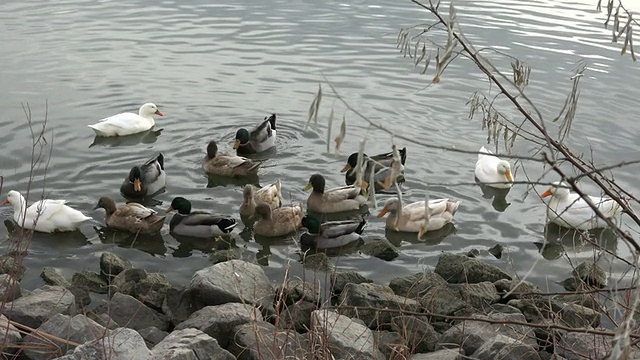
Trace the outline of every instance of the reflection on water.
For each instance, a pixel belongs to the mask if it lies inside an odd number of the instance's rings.
[[[100,241],[105,244],[114,244],[120,247],[140,250],[154,256],[159,255],[163,256],[168,252],[164,242],[162,235],[158,233],[152,234],[136,234],[124,231],[117,230],[106,227],[94,227]]]
[[[403,242],[414,244],[435,245],[439,244],[448,236],[456,233],[456,226],[452,223],[448,223],[440,229],[428,232],[420,239],[418,239],[418,233],[400,232],[390,229],[385,229],[385,236],[389,241],[392,244],[397,247],[401,246]]]
[[[504,212],[511,203],[508,203],[506,199],[507,194],[510,192],[511,188],[501,189],[497,189],[483,184],[479,182],[476,177],[476,182],[480,188],[482,192],[482,197],[488,199],[492,199],[492,206],[495,210],[500,212]]]
[[[552,223],[548,223],[545,227],[545,234],[543,242],[536,241],[534,243],[543,257],[548,260],[554,260],[561,257],[569,250],[574,253],[597,250],[598,249],[605,249],[616,255],[617,251],[618,238],[612,230],[607,228],[603,229],[595,229],[591,231],[581,231],[564,228]]]
[[[159,136],[164,129],[162,128],[155,130],[148,130],[148,131],[136,134],[124,136],[107,137],[95,136],[92,143],[89,146],[89,148],[96,146],[112,147],[121,146],[137,146],[143,144],[152,144],[156,142]]]

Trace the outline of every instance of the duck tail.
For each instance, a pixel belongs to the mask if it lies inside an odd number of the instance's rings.
[[[361,235],[364,230],[365,226],[366,226],[367,222],[365,218],[364,217],[358,226],[355,231],[356,233]]]
[[[235,219],[231,218],[225,218],[220,220],[217,224],[221,231],[228,233],[230,232],[236,227],[237,223]]]
[[[454,215],[458,209],[459,206],[461,202],[460,200],[456,201],[447,201],[446,207],[447,211]]]
[[[159,152],[159,153],[156,159],[160,166],[163,171],[164,169],[164,156],[162,152]]]
[[[405,165],[406,160],[407,156],[407,149],[408,148],[404,147],[399,151],[401,159],[401,164],[404,165]]]
[[[274,113],[270,115],[267,120],[269,121],[270,125],[272,130],[276,130],[276,114]]]
[[[256,161],[255,163],[254,161],[248,169],[249,172],[257,171],[258,169],[262,164],[262,162],[260,161]]]

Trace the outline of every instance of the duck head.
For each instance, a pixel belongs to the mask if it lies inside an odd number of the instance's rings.
[[[341,173],[343,173],[349,170],[354,169],[357,167],[358,161],[358,153],[352,153],[348,158],[346,163],[343,168],[342,167]],[[364,152],[363,155],[364,159],[367,159],[368,157]]]
[[[313,174],[310,178],[307,185],[302,190],[306,191],[312,188],[313,188],[313,192],[320,193],[324,193],[325,187],[325,181],[324,177],[320,174]]]
[[[164,116],[164,114],[159,110],[158,109],[156,105],[152,103],[144,103],[139,109],[139,115],[143,117],[150,117],[153,115]]]
[[[218,149],[217,144],[214,140],[212,140],[208,143],[207,150],[207,158],[212,159],[216,157]]]
[[[553,182],[551,187],[542,194],[541,193],[541,198],[545,198],[546,197],[551,196],[559,198],[564,198],[568,196],[570,192],[568,184],[564,183],[565,182],[555,181],[557,182]]]
[[[190,214],[191,210],[191,205],[190,201],[182,197],[175,197],[172,201],[170,207],[166,209],[167,214],[168,213],[174,211],[178,211],[179,214],[186,215]]]
[[[385,202],[384,206],[380,212],[378,213],[377,218],[381,218],[385,216],[388,212],[393,214],[397,212],[399,200],[396,198],[390,198]]]
[[[249,143],[250,137],[249,131],[243,128],[241,128],[236,132],[235,139],[233,147],[234,150],[239,148],[241,146],[245,145]]]
[[[142,192],[143,188],[143,183],[145,179],[145,175],[144,173],[139,166],[134,166],[130,171],[129,176],[129,180],[133,185],[134,192]]]
[[[505,176],[506,180],[509,182],[513,182],[514,180],[513,175],[512,177],[511,167],[509,162],[505,160],[501,160],[497,165],[497,172],[501,175]]]

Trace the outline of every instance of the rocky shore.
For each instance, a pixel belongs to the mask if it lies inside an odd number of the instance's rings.
[[[393,279],[389,284],[378,284],[354,272],[332,272],[331,277],[331,299],[322,299],[320,284],[298,280],[268,279],[261,266],[237,259],[220,262],[196,272],[187,286],[172,285],[163,274],[146,272],[113,253],[106,252],[101,255],[99,272],[81,271],[66,279],[54,268],[44,268],[41,275],[47,285],[32,291],[20,289],[19,278],[24,271],[7,256],[0,259],[0,292],[4,301],[0,322],[5,331],[1,345],[4,357],[35,360],[54,359],[201,359],[410,359],[414,360],[471,359],[572,359],[599,358],[608,353],[611,338],[592,333],[567,331],[567,328],[595,329],[599,327],[602,315],[592,294],[545,294],[528,282],[520,282],[498,268],[467,255],[443,253],[434,269]],[[585,264],[577,267],[569,284],[578,289],[602,286],[607,281],[600,269]],[[104,294],[105,302],[92,308],[90,292]]]

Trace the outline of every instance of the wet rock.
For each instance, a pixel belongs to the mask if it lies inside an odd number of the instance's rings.
[[[441,276],[431,271],[424,271],[412,275],[397,277],[390,281],[389,286],[397,295],[412,298],[418,298],[422,296],[430,289],[435,286],[442,288],[446,287],[447,283]]]
[[[400,253],[398,249],[394,246],[386,239],[380,239],[382,240],[373,241],[365,243],[360,249],[362,253],[378,258],[385,261],[390,261],[398,257]]]
[[[75,315],[75,299],[73,294],[63,287],[46,285],[41,288],[35,290],[28,295],[17,299],[12,302],[6,304],[2,312],[6,316],[10,319],[19,323],[33,328],[37,328],[45,322],[49,318],[56,314]]]
[[[441,347],[452,348],[457,348],[461,346],[466,354],[473,354],[484,344],[488,342],[498,334],[500,334],[522,342],[522,343],[537,349],[537,344],[535,335],[532,329],[522,325],[516,325],[510,324],[505,326],[501,324],[495,324],[479,321],[465,321],[453,326],[441,336],[440,341]],[[493,313],[486,316],[476,316],[479,318],[483,318],[501,321],[511,321],[526,322],[523,314],[511,314]]]
[[[309,357],[306,352],[309,348],[308,340],[302,336],[293,331],[276,331],[274,325],[266,322],[259,321],[240,325],[233,329],[234,336],[226,349],[240,360],[269,360],[292,359],[305,359]]]
[[[514,299],[528,298],[537,297],[536,293],[541,293],[541,291],[538,287],[527,281],[500,279],[502,280],[495,281],[494,285],[504,301],[508,301]],[[507,293],[511,293],[508,296]]]
[[[605,271],[598,266],[593,260],[587,260],[577,266],[572,272],[573,276],[580,279],[589,285],[599,288],[603,288],[607,285],[608,281],[607,275]]]
[[[419,353],[411,355],[406,360],[450,360],[467,359],[467,357],[461,356],[465,354],[462,354],[456,349],[442,349],[437,351],[429,353]]]
[[[300,333],[305,333],[310,329],[311,317],[312,312],[319,308],[316,304],[304,301],[300,301],[293,304],[283,306],[279,313],[279,327],[283,329],[293,329]]]
[[[55,336],[76,343],[82,344],[86,342],[94,340],[105,335],[106,329],[94,321],[84,315],[79,314],[72,317],[67,315],[57,314],[38,327],[39,332]],[[53,350],[59,348],[62,354],[66,354],[70,350],[74,349],[75,346],[59,341],[51,339],[43,339],[42,336],[28,334],[22,341],[25,355],[31,360],[46,360],[51,358],[51,352],[42,352],[42,348],[46,349],[48,348]]]
[[[610,345],[609,344],[610,338],[599,335],[584,333],[579,333],[571,332],[566,334],[561,338],[560,343],[556,348],[556,353],[564,357],[568,360],[601,359],[607,354],[610,349]]]
[[[356,284],[349,283],[345,287],[340,296],[339,303],[345,306],[379,309],[395,309],[409,311],[418,311],[420,304],[415,300],[395,295],[389,287],[381,285],[368,283]],[[387,311],[381,311],[365,309],[344,309],[342,314],[348,317],[360,319],[369,327],[377,330],[379,326],[391,324],[391,318],[397,314]]]
[[[132,268],[131,269],[127,269],[121,272],[115,277],[111,281],[110,285],[111,285],[110,293],[114,294],[117,292],[128,295],[135,296],[135,285],[143,280],[147,278],[147,273],[144,269]]]
[[[335,295],[339,295],[343,290],[345,286],[349,283],[357,284],[366,283],[373,283],[373,280],[367,278],[363,276],[356,272],[350,271],[340,272],[334,273],[331,277],[332,291]]]
[[[470,250],[464,255],[471,258],[475,258],[481,255],[479,250],[474,248]]]
[[[106,280],[98,274],[93,272],[87,271],[81,271],[73,274],[71,284],[81,288],[85,288],[91,292],[102,294],[106,294],[108,291],[108,285]]]
[[[63,276],[60,270],[52,267],[44,267],[40,275],[46,284],[54,286],[60,286],[67,287],[71,285],[69,281]]]
[[[22,336],[16,327],[10,323],[6,316],[0,314],[0,351],[4,354],[13,354],[19,350],[13,346],[22,340]]]
[[[277,294],[285,300],[285,304],[290,305],[300,301],[310,302],[314,304],[320,304],[320,293],[319,284],[316,284],[295,279],[296,280],[289,280],[284,284],[278,287]]]
[[[495,303],[500,300],[500,296],[497,294],[496,287],[490,282],[479,282],[481,283],[467,284],[451,284],[450,287],[453,291],[458,291],[459,297],[464,303],[472,306],[477,309],[481,309],[486,306]]]
[[[426,321],[420,318],[413,316],[406,316],[401,316],[393,317],[392,324],[394,329],[404,340],[407,347],[413,351],[418,353],[434,351],[438,338],[437,334],[433,327]]]
[[[242,258],[242,249],[238,248],[233,248],[231,249],[224,249],[214,250],[209,256],[209,260],[215,264],[231,260],[236,260]]]
[[[177,325],[175,329],[180,330],[190,328],[194,328],[202,331],[208,335],[216,339],[220,346],[226,348],[234,335],[233,331],[237,326],[252,322],[263,320],[261,313],[251,305],[238,303],[228,303],[220,305],[205,307],[195,312],[186,320]]]
[[[98,359],[121,360],[129,360],[133,359],[140,360],[157,360],[146,346],[143,338],[134,330],[127,328],[118,328],[111,331],[109,335],[101,338],[81,345],[65,356],[58,358],[58,360],[93,360]]]
[[[373,331],[375,343],[376,343],[379,351],[383,354],[385,359],[401,359],[401,354],[405,354],[409,352],[409,348],[405,345],[403,340],[399,334],[394,331],[390,331],[384,330],[382,331]]]
[[[144,305],[143,303],[131,296],[119,293],[116,293],[107,304],[102,305],[95,309],[95,312],[99,314],[103,313],[108,315],[118,324],[126,326],[131,329],[138,330],[153,326],[157,327],[161,330],[167,330],[169,326],[169,322],[164,315]]]
[[[152,353],[155,359],[172,360],[197,360],[201,359],[222,360],[234,360],[237,358],[221,347],[216,340],[198,329],[188,328],[187,329],[175,330],[167,336],[153,348]]]
[[[498,333],[497,335],[489,339],[472,354],[471,358],[478,359],[490,359],[513,360],[541,360],[536,348],[533,347],[513,338]]]
[[[138,330],[138,332],[143,338],[148,348],[152,348],[164,339],[169,333],[152,326],[144,329]]]
[[[17,279],[21,279],[26,271],[26,267],[19,262],[20,261],[16,262],[16,258],[12,256],[8,255],[2,255],[0,258],[0,274],[8,274],[12,276]]]
[[[273,314],[275,310],[273,308],[274,290],[262,267],[242,260],[231,260],[223,263],[216,264],[196,272],[193,276],[188,289],[197,303],[195,308],[200,308],[210,305],[218,305],[230,302],[237,302],[246,303],[258,306],[268,313]]]
[[[439,258],[436,267],[434,271],[450,283],[477,283],[486,281],[493,282],[503,279],[507,279],[511,280],[511,277],[496,266],[488,264],[476,259],[470,258],[466,256],[448,253],[444,253]]]
[[[173,286],[169,288],[168,287],[165,298],[162,304],[162,312],[169,317],[172,324],[176,325],[186,320],[196,309],[193,303],[191,294],[183,287]]]
[[[498,259],[501,259],[504,249],[502,245],[500,244],[496,244],[496,245],[488,249],[488,252]]]
[[[100,259],[100,266],[101,274],[107,277],[113,277],[118,275],[123,271],[133,268],[133,267],[130,261],[114,253],[110,252],[103,252]]]
[[[564,304],[560,312],[560,317],[564,323],[571,327],[583,328],[596,327],[600,324],[601,318],[601,313],[592,309],[580,305],[568,303],[570,304]]]
[[[22,296],[22,290],[19,281],[15,278],[10,275],[6,274],[2,274],[0,277],[0,298],[2,301],[9,302],[14,300]]]
[[[347,317],[328,310],[317,310],[312,313],[312,320],[313,336],[317,336],[316,343],[327,343],[330,351],[334,358],[339,359],[378,359],[383,360],[384,356],[378,349],[375,343],[373,333],[370,329]]]
[[[170,286],[169,282],[165,275],[158,273],[149,273],[146,278],[135,284],[134,289],[135,297],[146,305],[151,307],[157,310],[161,309],[168,290]]]
[[[461,299],[458,291],[454,291],[446,285],[439,285],[430,287],[419,299],[420,304],[426,311],[438,314],[447,315],[454,315],[463,313],[466,308],[470,307]]]
[[[334,266],[329,257],[324,253],[316,253],[312,254],[308,253],[304,257],[303,262],[303,266],[308,269],[315,271],[334,272]]]

